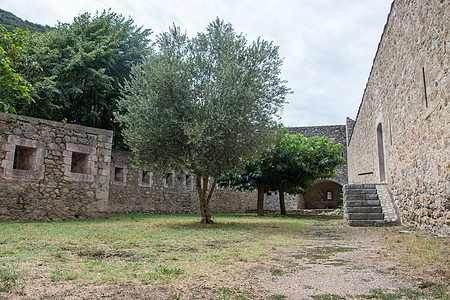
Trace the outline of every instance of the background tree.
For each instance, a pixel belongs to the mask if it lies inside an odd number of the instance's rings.
[[[138,63],[152,51],[149,45],[150,30],[144,30],[135,26],[131,18],[127,19],[109,10],[93,15],[86,13],[80,15],[70,24],[59,23],[55,29],[39,34],[34,34],[28,43],[27,51],[29,59],[33,61],[38,68],[29,70],[27,77],[35,88],[36,92],[35,98],[39,105],[24,105],[16,103],[18,113],[31,116],[73,123],[116,131],[115,138],[116,146],[120,135],[119,124],[115,122],[113,112],[117,110],[117,103],[120,93],[120,87],[129,76],[132,65]],[[47,84],[53,82],[55,85]]]
[[[175,27],[159,36],[156,43],[157,51],[143,62],[132,69],[132,79],[126,83],[120,105],[121,112],[117,118],[125,125],[124,134],[127,143],[134,153],[137,163],[164,172],[175,170],[189,170],[195,174],[196,183],[203,223],[213,223],[209,203],[218,179],[220,175],[228,172],[242,163],[242,157],[246,160],[252,158],[258,150],[271,139],[275,122],[274,118],[281,107],[289,90],[279,77],[282,61],[278,54],[278,48],[271,43],[260,39],[248,45],[244,35],[235,33],[231,25],[217,19],[207,27],[206,32],[189,39]]]
[[[27,30],[30,32],[44,32],[47,30],[51,29],[48,25],[46,26],[30,22],[26,20],[25,21],[18,17],[13,14],[13,13],[0,9],[0,24],[4,26],[9,32],[13,33],[18,28],[22,29],[23,30]]]
[[[0,111],[15,113],[14,103],[30,103],[34,102],[31,95],[34,91],[32,86],[20,73],[21,69],[28,63],[23,47],[25,43],[25,39],[28,33],[18,29],[13,33],[7,31],[6,28],[0,25]]]
[[[346,162],[340,155],[342,149],[342,145],[333,143],[327,137],[316,137],[306,138],[302,135],[282,135],[274,142],[272,146],[262,153],[258,160],[248,162],[245,167],[243,172],[238,173],[227,178],[228,184],[239,190],[251,190],[258,189],[258,215],[263,215],[263,209],[264,193],[275,192],[279,192],[280,208],[280,214],[286,214],[284,195],[285,192],[293,195],[302,193],[313,184],[316,179],[335,177],[335,172],[337,167]]]

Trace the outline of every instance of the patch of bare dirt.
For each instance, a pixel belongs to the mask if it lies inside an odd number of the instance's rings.
[[[401,263],[399,258],[405,254],[401,249],[390,249],[385,242],[387,234],[398,234],[395,230],[384,231],[380,228],[358,228],[345,226],[337,227],[315,226],[301,237],[306,240],[306,244],[286,249],[279,253],[280,267],[287,263],[295,266],[292,272],[278,276],[265,272],[256,275],[259,284],[263,286],[274,295],[283,295],[288,299],[313,299],[313,296],[322,295],[336,295],[344,297],[370,294],[375,288],[387,293],[394,293],[402,289],[419,290],[424,282],[433,281],[432,277],[423,272],[417,273],[409,267]]]

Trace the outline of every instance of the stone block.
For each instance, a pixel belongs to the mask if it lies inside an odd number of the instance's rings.
[[[367,200],[378,200],[379,198],[378,194],[374,193],[370,194],[364,194],[364,199]]]
[[[108,191],[97,190],[96,193],[96,199],[103,200],[108,200]]]

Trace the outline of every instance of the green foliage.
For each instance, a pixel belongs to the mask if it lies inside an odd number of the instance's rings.
[[[29,71],[27,75],[36,90],[36,101],[40,104],[36,106],[16,104],[19,114],[56,120],[112,130],[116,132],[116,146],[118,136],[120,132],[119,125],[114,121],[113,112],[117,110],[120,86],[129,75],[132,65],[138,62],[152,51],[148,46],[150,30],[143,30],[135,26],[131,18],[127,19],[109,10],[93,15],[86,13],[80,15],[70,24],[59,23],[56,29],[40,34],[35,34],[29,39],[27,50],[29,58],[38,67]]]
[[[300,193],[312,185],[316,179],[333,177],[337,167],[345,162],[340,155],[342,149],[342,145],[333,143],[327,137],[316,137],[306,138],[301,135],[290,135],[286,134],[278,137],[275,143],[261,154],[258,160],[247,161],[243,172],[239,172],[229,177],[224,178],[224,182],[239,190],[251,190],[256,189],[259,183],[263,183],[266,193],[273,191],[278,191],[283,190],[288,193],[292,194],[296,194]]]
[[[133,68],[131,80],[125,84],[124,96],[120,103],[122,110],[126,112],[117,116],[126,127],[125,134],[127,142],[136,154],[138,162],[166,171],[174,169],[188,169],[203,176],[215,176],[229,170],[239,164],[241,157],[251,157],[272,132],[273,116],[283,104],[288,90],[278,76],[280,71],[281,60],[278,55],[278,48],[265,41],[259,40],[248,46],[243,34],[237,35],[230,25],[220,20],[216,20],[207,27],[207,33],[200,33],[191,40],[177,28],[173,28],[159,36],[156,44],[159,50],[142,63]]]
[[[5,111],[15,113],[14,103],[30,103],[34,102],[31,94],[34,90],[30,83],[19,73],[28,63],[23,48],[28,32],[24,32],[18,29],[13,33],[8,32],[4,26],[0,25],[0,111]]]

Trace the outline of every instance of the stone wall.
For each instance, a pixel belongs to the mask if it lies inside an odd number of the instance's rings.
[[[450,235],[450,118],[448,107],[450,88],[448,81],[449,71],[449,21],[450,17],[449,0],[433,1],[395,0],[382,36],[359,110],[353,132],[349,140],[349,183],[375,183],[386,182],[392,191],[404,224],[413,225],[430,230],[443,235]]]
[[[39,119],[0,113],[0,221],[57,220],[84,218],[98,218],[105,217],[108,211],[108,199],[111,145],[112,139],[112,132],[110,131]]]
[[[194,176],[188,173],[155,174],[133,167],[132,154],[125,151],[111,150],[112,132],[104,130],[34,118],[4,114],[0,114],[0,221],[57,220],[105,217],[107,213],[134,213],[183,214],[199,212],[199,201],[194,187],[195,183]],[[213,213],[226,213],[256,211],[256,192],[238,192],[217,187],[210,204]],[[291,129],[307,136],[315,134],[323,135],[324,131],[331,132],[340,132],[344,126],[322,126],[318,129],[313,127]],[[279,211],[278,193],[266,196],[264,209],[270,211]],[[285,194],[286,209],[290,211],[298,209],[299,197]],[[342,142],[341,137],[331,134],[332,139],[337,142]],[[335,180],[342,181],[346,180],[346,174]]]
[[[187,172],[179,173],[155,174],[133,167],[132,154],[126,151],[114,150],[112,154],[110,194],[109,199],[110,213],[144,213],[167,214],[186,214],[199,213],[199,202],[195,186],[195,179],[193,175]],[[211,201],[210,206],[213,213],[232,213],[252,211],[256,210],[256,201],[257,197],[256,193],[246,192],[236,192],[226,188],[216,188]]]

